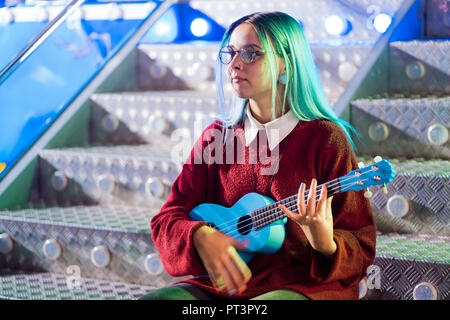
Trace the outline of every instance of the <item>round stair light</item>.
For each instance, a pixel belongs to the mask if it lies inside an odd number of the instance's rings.
[[[119,125],[119,121],[117,117],[116,116],[112,114],[108,114],[103,117],[101,121],[101,125],[104,131],[109,133],[113,133],[114,132],[118,129]]]
[[[167,192],[167,187],[162,181],[160,178],[149,178],[146,183],[145,187],[147,194],[155,198],[162,199],[166,198]]]
[[[409,63],[405,68],[405,72],[408,78],[412,80],[419,80],[423,78],[425,76],[426,70],[425,66],[419,61],[414,61],[416,62]]]
[[[327,32],[331,35],[344,35],[348,33],[351,29],[351,24],[349,20],[340,17],[335,15],[326,18],[325,23],[325,28]]]
[[[60,192],[64,191],[67,188],[69,181],[67,177],[64,172],[60,171],[55,171],[52,176],[51,179],[51,184],[54,190]]]
[[[97,267],[102,268],[108,266],[111,260],[111,256],[109,251],[107,247],[103,246],[95,246],[91,251],[91,255],[90,255],[92,263]]]
[[[339,65],[338,72],[340,79],[346,82],[349,82],[354,77],[358,70],[356,66],[351,62],[346,61],[344,62],[343,62]]]
[[[170,126],[170,123],[164,116],[160,115],[154,115],[149,118],[150,123],[150,126],[153,131],[159,134],[161,134],[166,133]]]
[[[61,256],[62,250],[62,249],[59,243],[54,239],[49,239],[44,242],[42,249],[45,257],[52,260],[56,260]]]
[[[429,142],[433,145],[439,146],[440,145],[447,143],[449,136],[448,129],[440,123],[437,123],[430,126],[427,131],[427,137]]]
[[[383,141],[387,139],[389,135],[389,127],[384,123],[380,121],[377,121],[369,126],[368,130],[369,138],[375,142],[379,142]]]
[[[10,253],[13,249],[13,241],[11,237],[11,236],[6,233],[2,233],[1,235],[0,233],[0,253],[2,254],[6,254]]]
[[[438,291],[436,287],[430,283],[426,282],[421,282],[414,287],[413,292],[413,299],[416,300],[438,300],[439,295]]]
[[[162,263],[158,254],[150,254],[146,256],[144,263],[145,268],[147,272],[155,276],[161,274],[164,270],[163,264]]]
[[[197,37],[202,37],[206,35],[209,32],[210,28],[210,24],[205,19],[201,18],[196,18],[191,22],[190,29],[193,35]]]
[[[388,199],[386,206],[388,212],[392,217],[397,218],[401,218],[405,216],[409,211],[409,205],[408,201],[404,196],[400,195],[394,195]]]
[[[102,191],[106,193],[111,193],[114,191],[115,187],[115,182],[114,177],[108,174],[103,174],[105,175],[100,175],[97,180],[97,187]]]
[[[389,15],[384,13],[380,13],[374,18],[373,23],[374,26],[377,32],[382,33],[386,32],[386,31],[389,27],[391,25],[392,19]]]
[[[164,66],[156,63],[154,63],[150,66],[149,70],[150,74],[153,78],[158,79],[163,78],[167,73],[167,67]]]

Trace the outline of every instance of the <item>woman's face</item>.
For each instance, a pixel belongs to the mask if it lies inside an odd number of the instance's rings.
[[[233,88],[237,96],[241,98],[257,100],[264,99],[271,99],[272,93],[272,81],[268,59],[264,53],[256,56],[254,62],[246,64],[240,59],[239,53],[236,53],[228,65],[227,72]],[[260,41],[254,28],[249,23],[242,23],[232,32],[228,46],[233,50],[237,51],[243,48],[252,48],[256,51],[262,51],[263,49]],[[283,60],[276,55],[277,61]],[[281,72],[278,72],[277,79]]]

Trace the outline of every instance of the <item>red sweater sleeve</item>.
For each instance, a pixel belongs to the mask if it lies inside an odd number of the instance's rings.
[[[363,196],[363,191],[349,191],[333,196],[332,207],[334,230],[334,240],[337,245],[337,250],[331,260],[311,248],[312,253],[311,277],[320,282],[330,282],[338,280],[345,286],[352,286],[358,283],[365,275],[367,267],[371,265],[375,256],[376,232],[375,222],[369,200]],[[328,122],[325,139],[321,139],[321,145],[317,147],[316,163],[318,182],[320,184],[345,175],[353,170],[358,169],[356,157],[344,132],[337,126]]]
[[[212,132],[218,132],[219,129],[215,128],[217,121],[204,130],[202,134],[196,142],[186,162],[183,166],[182,171],[172,185],[170,194],[166,202],[162,207],[159,213],[152,218],[150,225],[152,231],[151,236],[159,252],[163,264],[167,272],[173,276],[181,276],[201,274],[206,273],[193,245],[193,233],[200,227],[207,223],[189,220],[188,213],[196,206],[207,201],[207,195],[212,193],[213,184],[208,179],[210,167],[215,164],[209,164],[203,160],[203,152],[209,140]]]

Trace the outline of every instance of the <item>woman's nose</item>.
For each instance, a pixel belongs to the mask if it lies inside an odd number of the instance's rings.
[[[231,69],[235,69],[240,70],[242,66],[241,64],[242,62],[240,58],[238,51],[233,57],[229,65]]]

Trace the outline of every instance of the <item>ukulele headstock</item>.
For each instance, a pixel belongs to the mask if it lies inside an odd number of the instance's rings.
[[[392,182],[395,176],[395,171],[393,165],[388,161],[380,157],[376,157],[374,164],[366,166],[360,165],[360,169],[354,170],[339,179],[341,186],[342,191],[346,191],[351,190],[358,191],[364,189],[366,189],[371,186],[383,184],[385,192],[386,193],[385,187],[386,183]],[[371,195],[370,190],[365,197],[370,197]]]

